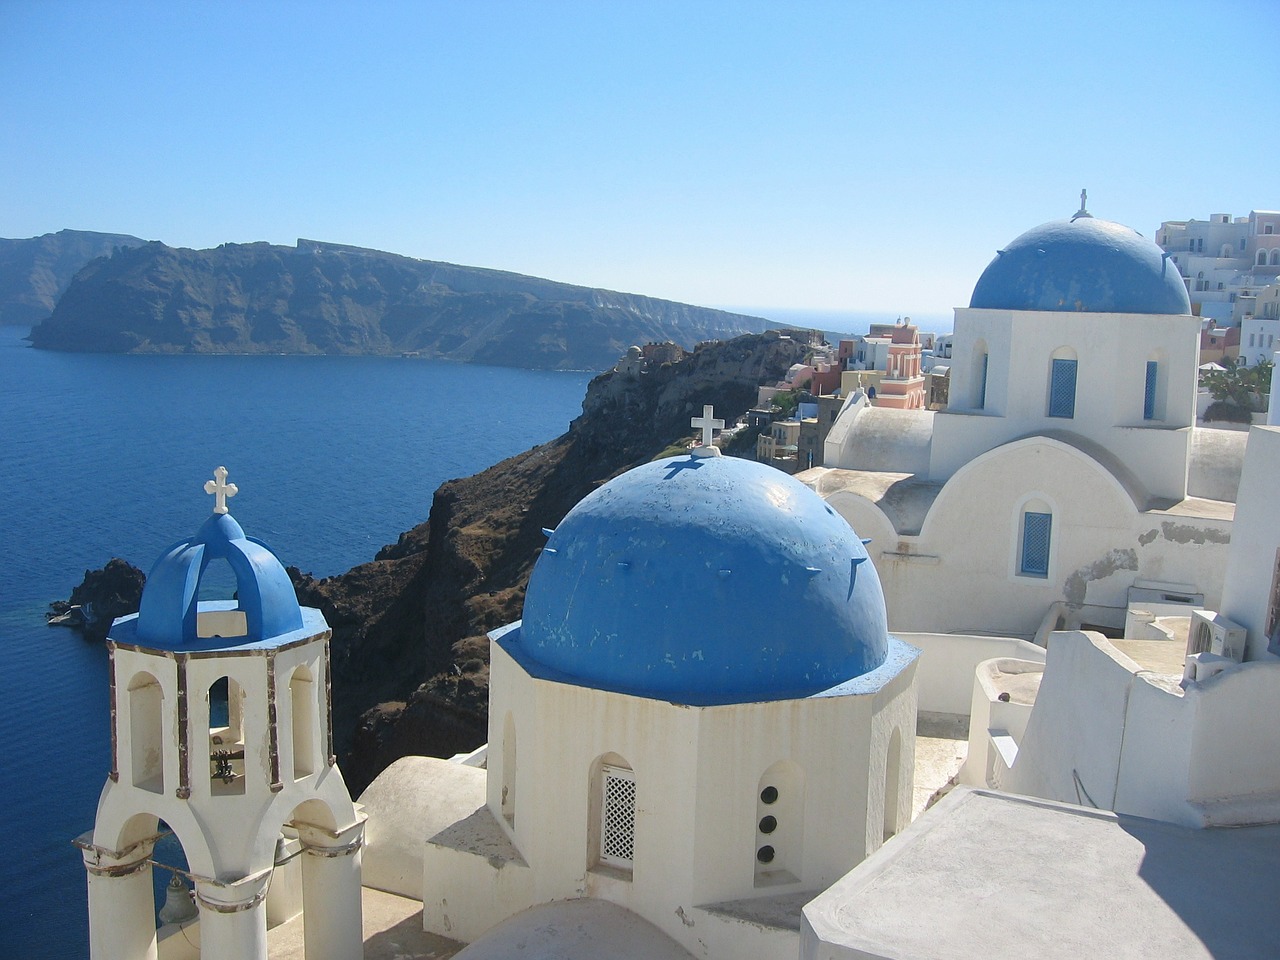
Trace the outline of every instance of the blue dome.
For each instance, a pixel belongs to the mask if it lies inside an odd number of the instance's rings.
[[[552,534],[530,577],[521,627],[502,640],[522,662],[540,665],[542,675],[584,686],[695,705],[750,702],[807,697],[873,671],[885,663],[889,642],[882,588],[865,548],[850,526],[808,487],[771,467],[737,458],[682,456],[645,464],[614,479],[578,503]]]
[[[1024,233],[997,254],[980,277],[971,296],[970,307],[991,309],[1145,314],[1191,314],[1191,307],[1186,288],[1177,268],[1164,251],[1126,226],[1085,215],[1066,220],[1048,222]]]
[[[293,585],[283,566],[268,547],[258,540],[247,538],[239,524],[229,514],[212,514],[195,536],[169,547],[151,568],[143,593],[136,625],[137,639],[144,645],[167,649],[221,647],[258,643],[303,628],[303,618]],[[236,577],[237,603],[198,601],[199,583],[210,561],[225,559]],[[243,613],[245,634],[217,638],[213,645],[199,635],[198,614],[237,611]]]

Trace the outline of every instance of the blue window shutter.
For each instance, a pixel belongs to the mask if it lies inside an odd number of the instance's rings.
[[[1052,360],[1048,417],[1072,418],[1074,414],[1077,361],[1066,359],[1056,359]]]
[[[989,356],[988,352],[982,355],[980,386],[978,396],[977,409],[985,409],[985,402],[987,383]]]
[[[1047,513],[1026,512],[1024,517],[1020,573],[1031,576],[1048,577],[1051,525],[1052,515]]]
[[[1158,362],[1149,360],[1146,365],[1146,373],[1143,414],[1144,420],[1151,420],[1155,418],[1156,389],[1158,377]]]

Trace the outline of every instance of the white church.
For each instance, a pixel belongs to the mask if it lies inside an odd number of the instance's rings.
[[[278,560],[226,513],[226,473],[209,482],[216,514],[155,563],[138,615],[116,621],[110,639],[113,762],[93,830],[78,840],[86,861],[93,960],[184,957],[743,958],[1265,957],[1280,947],[1280,510],[1271,491],[1280,463],[1280,427],[1219,437],[1194,425],[1197,323],[1158,249],[1126,228],[1086,214],[1028,231],[997,256],[958,315],[948,410],[882,410],[850,397],[828,442],[828,467],[791,477],[761,464],[717,455],[706,410],[701,448],[628,471],[582,500],[549,535],[529,583],[522,619],[492,633],[489,743],[465,758],[406,758],[389,767],[353,804],[330,754],[327,627],[317,611],[299,607]],[[187,852],[157,930],[152,885],[154,842],[168,829]],[[955,776],[926,811],[913,801],[944,726]],[[211,559],[231,564],[239,600],[198,602],[198,583]]]

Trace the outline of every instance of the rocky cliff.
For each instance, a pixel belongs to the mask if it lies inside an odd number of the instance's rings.
[[[25,239],[0,239],[0,325],[30,325],[48,317],[77,272],[93,259],[111,254],[115,248],[138,246],[146,242],[133,236],[62,229],[58,233]]]
[[[302,240],[294,248],[261,243],[224,245],[208,250],[173,248],[157,242],[117,251],[109,258],[91,263],[77,275],[46,319],[33,329],[30,340],[40,348],[110,352],[404,354],[537,369],[605,369],[632,343],[672,340],[689,348],[698,342],[766,329],[762,319],[629,294],[571,285],[499,271],[414,259],[366,249]]]

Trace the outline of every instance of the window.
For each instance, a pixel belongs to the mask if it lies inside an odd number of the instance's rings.
[[[1264,234],[1269,235],[1273,234],[1273,224],[1265,224],[1263,230]]]
[[[1158,371],[1159,365],[1157,361],[1147,361],[1146,369],[1143,416],[1145,421],[1155,419],[1157,386],[1158,382]]]
[[[1267,261],[1267,254],[1265,250],[1259,250],[1257,254],[1256,263],[1255,265],[1266,265]]]
[[[1073,359],[1053,359],[1051,369],[1048,417],[1073,418],[1077,373],[1077,361]]]
[[[1249,346],[1254,348],[1255,344],[1255,334],[1251,333],[1249,336]]]
[[[1280,628],[1280,550],[1277,550],[1269,599],[1266,627],[1266,635],[1269,641],[1268,651],[1274,653],[1280,648],[1280,637],[1278,637],[1278,628]]]
[[[1270,257],[1270,264],[1274,266],[1276,265],[1280,265],[1280,248],[1273,248]]]
[[[606,865],[628,869],[633,866],[636,786],[633,770],[605,764],[602,769],[602,792],[600,834],[600,862]]]
[[[1023,527],[1019,573],[1024,576],[1047,578],[1049,569],[1049,558],[1052,518],[1052,514],[1028,511],[1023,514]]]
[[[132,678],[127,689],[129,720],[131,779],[134,786],[156,793],[164,793],[164,763],[163,692],[158,680],[148,672],[140,672]]]

